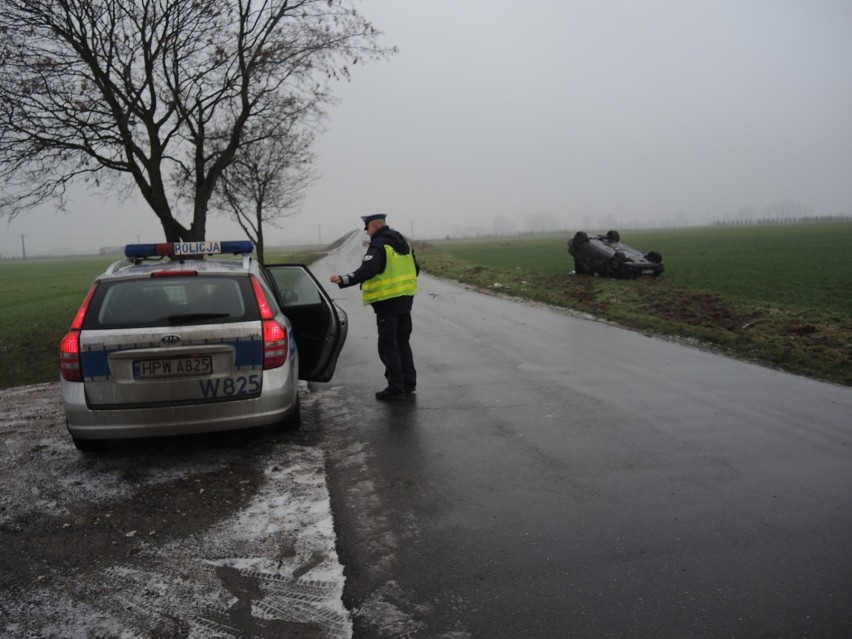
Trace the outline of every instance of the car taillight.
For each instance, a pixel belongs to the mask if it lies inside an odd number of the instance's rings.
[[[264,369],[271,369],[283,366],[287,359],[288,349],[288,339],[287,330],[274,319],[274,313],[258,280],[252,276],[252,283],[263,325],[264,353]]]
[[[91,288],[76,314],[69,331],[60,342],[59,355],[59,364],[61,376],[68,381],[82,382],[83,378],[80,360],[80,331],[90,303],[98,284],[96,282]]]
[[[264,369],[272,369],[282,366],[286,362],[288,349],[287,330],[274,320],[268,320],[263,320],[264,346]]]
[[[59,364],[61,376],[68,381],[78,382],[82,382],[82,372],[80,367],[79,344],[79,331],[74,330],[68,332],[61,341],[59,355]]]

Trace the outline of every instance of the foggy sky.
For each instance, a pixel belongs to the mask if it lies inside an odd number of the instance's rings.
[[[279,230],[268,229],[267,243],[329,242],[359,225],[359,216],[384,211],[391,225],[420,239],[456,234],[465,226],[491,230],[498,216],[523,228],[528,215],[547,215],[565,230],[616,223],[621,226],[677,217],[698,223],[787,200],[800,202],[818,214],[852,213],[852,2],[841,0],[542,0],[525,3],[502,0],[362,0],[359,10],[383,32],[381,44],[400,48],[388,61],[353,66],[351,82],[334,86],[339,103],[332,107],[315,147],[319,180],[312,186],[299,213]],[[135,241],[162,241],[163,233],[153,214],[139,201],[130,205],[79,196],[67,215],[43,209],[1,224],[0,255],[20,255],[23,233],[28,254],[88,250]],[[240,238],[237,226],[211,216],[207,239]]]

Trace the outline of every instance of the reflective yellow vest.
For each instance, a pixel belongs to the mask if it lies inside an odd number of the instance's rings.
[[[415,295],[417,291],[417,278],[414,258],[412,253],[403,255],[398,253],[389,245],[385,245],[386,265],[383,272],[362,283],[362,296],[364,305],[368,305],[379,301],[402,296]]]

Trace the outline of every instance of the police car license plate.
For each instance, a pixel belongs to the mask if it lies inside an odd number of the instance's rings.
[[[133,373],[134,379],[147,379],[169,377],[192,376],[199,376],[210,375],[213,371],[211,355],[204,356],[160,358],[162,359],[146,359],[133,361]]]

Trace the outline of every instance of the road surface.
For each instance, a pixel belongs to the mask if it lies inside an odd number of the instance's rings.
[[[419,374],[417,394],[403,403],[377,403],[372,394],[384,386],[372,310],[361,306],[358,290],[325,286],[349,313],[350,331],[333,383],[317,388],[339,552],[347,577],[344,599],[354,613],[357,637],[517,638],[522,637],[852,637],[852,389],[821,383],[540,306],[475,292],[423,275],[415,305],[413,346]],[[346,246],[313,267],[320,278],[355,269],[364,250],[359,233]]]

